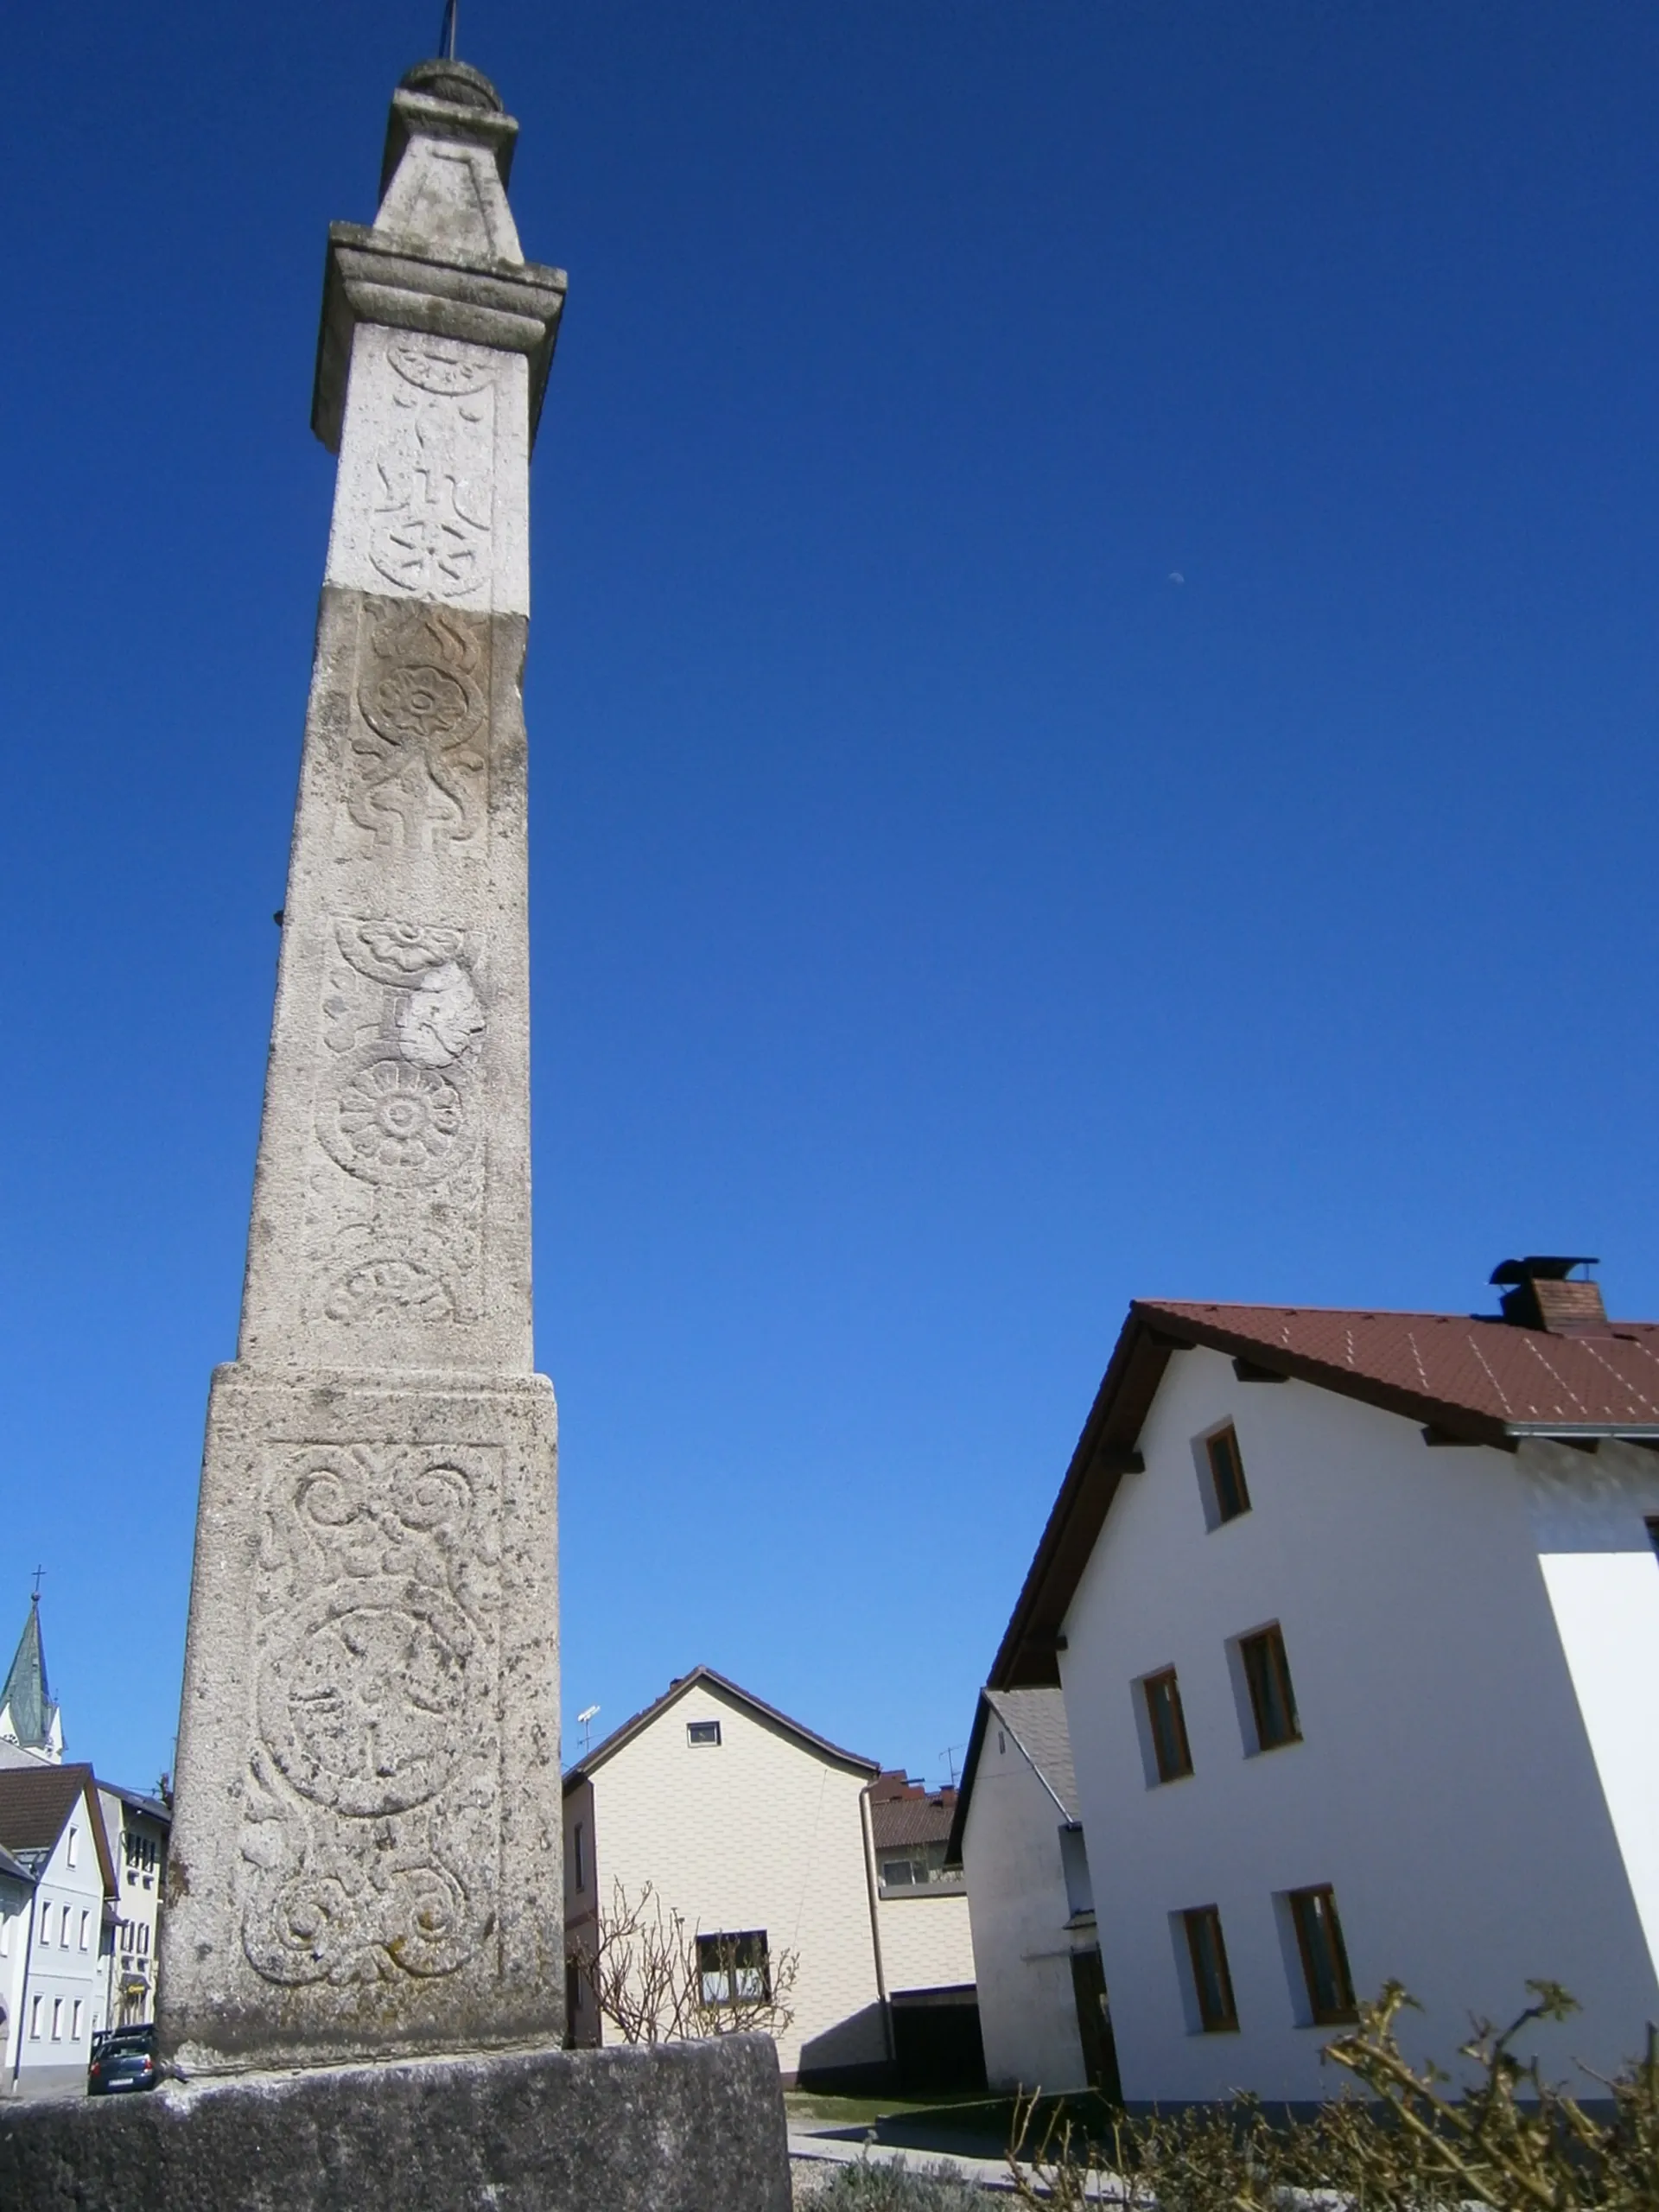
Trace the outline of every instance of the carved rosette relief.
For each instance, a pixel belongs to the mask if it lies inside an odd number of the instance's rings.
[[[389,433],[375,453],[376,495],[372,517],[370,557],[376,570],[392,588],[420,597],[480,604],[491,575],[495,392],[492,364],[482,352],[411,334],[391,343],[386,355],[395,376]]]
[[[439,607],[402,607],[391,604],[367,614],[359,668],[357,709],[346,749],[346,808],[351,826],[348,843],[360,847],[365,832],[373,850],[391,852],[480,844],[487,791],[488,634],[478,622]]]
[[[497,1707],[500,1447],[366,1441],[279,1446],[266,1485],[255,1625],[257,1716],[244,1802],[241,1942],[252,1970],[275,1985],[352,1984],[453,1974],[478,1955],[494,1926],[500,1782]]]
[[[312,1259],[314,1311],[347,1325],[406,1319],[429,1323],[472,1319],[479,1311],[485,1179],[481,1051],[488,1018],[474,978],[467,934],[459,927],[380,918],[341,918],[334,920],[322,1012],[324,1052],[315,1115],[315,1136],[325,1158],[311,1174],[308,1244]]]

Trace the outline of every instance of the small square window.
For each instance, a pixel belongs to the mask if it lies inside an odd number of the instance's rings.
[[[1171,1668],[1144,1678],[1141,1684],[1158,1780],[1166,1783],[1192,1775],[1193,1769],[1175,1669]]]
[[[1204,2033],[1237,2031],[1238,2022],[1218,1911],[1213,1904],[1186,1910],[1180,1916],[1185,1936],[1199,2021]]]
[[[1217,1525],[1223,1524],[1251,1510],[1236,1433],[1230,1422],[1205,1440],[1205,1451],[1209,1468]]]
[[[687,1744],[692,1747],[719,1746],[721,1741],[721,1723],[717,1720],[696,1720],[687,1723]]]
[[[1258,1751],[1266,1751],[1302,1740],[1281,1630],[1276,1624],[1240,1639],[1236,1646],[1247,1684]]]
[[[1313,2022],[1318,2024],[1351,2023],[1357,2016],[1347,1956],[1332,1887],[1322,1885],[1288,1893],[1287,1900],[1293,1917]]]
[[[731,2006],[747,2003],[763,2003],[770,1997],[769,1965],[766,1935],[764,1930],[697,1936],[696,1940],[701,2002],[706,2007]]]

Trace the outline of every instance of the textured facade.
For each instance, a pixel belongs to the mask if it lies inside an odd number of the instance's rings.
[[[598,1747],[569,1778],[565,1797],[568,1929],[577,1948],[595,1913],[610,1910],[616,1884],[635,1902],[646,1885],[697,1934],[764,1933],[770,1958],[796,1953],[799,1968],[787,1999],[794,2018],[776,2038],[785,2077],[883,2067],[889,2058],[866,1855],[862,1794],[877,1768],[824,1744],[699,1670],[645,1716]],[[600,2039],[591,2011],[576,2024],[585,2040]],[[578,1883],[576,1826],[583,1827]]]
[[[524,262],[504,190],[516,128],[483,78],[439,62],[411,71],[396,95],[377,222],[332,231],[313,422],[340,459],[296,809],[237,1360],[213,1379],[199,1514],[163,1951],[162,2041],[188,2072],[556,2042],[561,2017],[555,1422],[550,1385],[532,1372],[524,734],[519,691],[528,610],[528,461],[564,279]]]

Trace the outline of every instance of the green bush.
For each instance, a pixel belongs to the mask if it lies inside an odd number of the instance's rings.
[[[1508,2212],[1659,2212],[1659,2048],[1650,2028],[1646,2055],[1612,2081],[1595,2082],[1596,2113],[1516,2054],[1516,2043],[1535,2022],[1564,2019],[1577,2007],[1558,1985],[1535,1983],[1534,2001],[1503,2031],[1478,2021],[1460,2051],[1471,2071],[1460,2085],[1433,2065],[1415,2069],[1399,2050],[1395,2024],[1414,2000],[1396,1984],[1361,2010],[1358,2027],[1329,2044],[1326,2055],[1363,2094],[1335,2096],[1309,2121],[1274,2126],[1249,2100],[1117,2124],[1109,2143],[1085,2142],[1063,2118],[1034,2142],[1034,2100],[1021,2107],[1009,2156],[1019,2202],[1050,2212],[1078,2212],[1106,2202],[1173,2212],[1283,2212],[1287,2205],[1309,2206],[1309,2191],[1357,2212],[1456,2212],[1465,2206]]]

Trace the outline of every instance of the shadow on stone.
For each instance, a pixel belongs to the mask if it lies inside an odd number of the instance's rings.
[[[742,2036],[674,2046],[415,2062],[169,2086],[146,2096],[0,2109],[0,2202],[10,2212],[787,2212],[791,2199],[785,2123],[775,2049],[767,2037]]]

